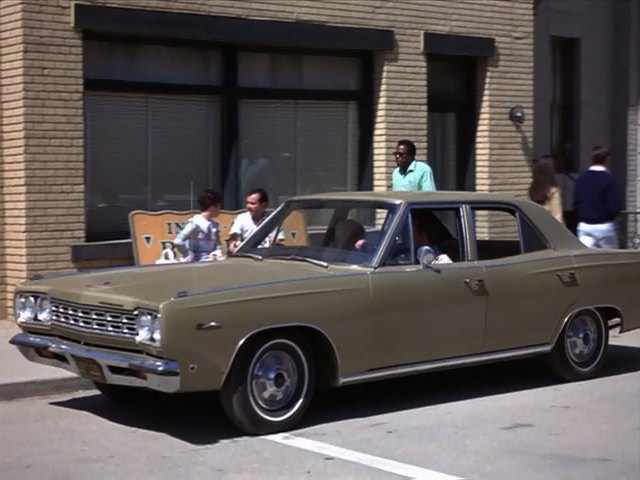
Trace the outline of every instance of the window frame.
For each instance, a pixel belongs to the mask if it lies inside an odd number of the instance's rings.
[[[415,202],[417,203],[406,204],[402,210],[398,211],[395,227],[390,232],[387,243],[381,250],[380,259],[374,264],[378,267],[419,267],[415,257],[416,250],[414,242],[413,227],[410,217],[413,211],[426,209],[433,210],[458,210],[459,214],[460,230],[460,252],[464,258],[452,263],[457,264],[464,264],[474,260],[470,248],[469,215],[467,211],[467,205],[456,202]],[[394,239],[402,235],[405,228],[407,228],[410,236],[411,252],[411,263],[407,264],[387,264],[388,261],[395,244]]]
[[[548,240],[542,233],[535,223],[527,216],[521,208],[514,204],[497,202],[470,202],[465,206],[469,239],[469,252],[470,256],[468,261],[479,261],[483,262],[490,261],[498,261],[506,259],[546,250],[550,250],[553,248]],[[512,213],[517,225],[519,254],[487,259],[480,259],[478,253],[478,247],[476,233],[475,215],[474,211],[479,209],[505,211],[508,213]],[[525,249],[522,223],[523,221],[528,223],[529,228],[535,233],[544,244],[545,248],[540,250],[524,251]]]

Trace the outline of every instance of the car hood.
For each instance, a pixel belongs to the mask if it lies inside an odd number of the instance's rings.
[[[230,258],[222,262],[160,265],[122,268],[83,273],[61,275],[29,282],[27,289],[45,291],[52,296],[83,304],[101,303],[124,308],[134,308],[140,306],[154,306],[180,295],[180,292],[196,292],[220,290],[288,280],[333,275],[346,270],[341,267],[324,267],[296,261],[268,260],[260,261],[242,258]]]

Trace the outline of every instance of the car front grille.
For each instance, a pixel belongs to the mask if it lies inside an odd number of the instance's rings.
[[[62,301],[58,299],[51,299],[52,319],[52,323],[78,330],[128,337],[134,337],[137,333],[136,320],[136,316],[132,311],[121,309],[99,307],[94,305],[85,305]]]

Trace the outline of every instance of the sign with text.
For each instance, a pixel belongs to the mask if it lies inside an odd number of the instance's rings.
[[[153,264],[160,259],[163,251],[168,248],[173,248],[173,241],[177,233],[183,228],[186,223],[198,211],[148,211],[136,210],[129,213],[129,222],[132,239],[135,262],[140,265]],[[221,230],[220,234],[223,250],[226,250],[226,240],[230,228],[235,216],[244,210],[232,211],[224,211],[215,219],[219,222]]]
[[[153,264],[162,261],[163,251],[171,250],[174,254],[173,241],[177,233],[183,228],[186,223],[198,211],[173,211],[169,210],[157,211],[150,211],[136,210],[129,213],[129,223],[132,240],[135,263],[139,265]],[[307,246],[309,241],[306,223],[303,215],[299,212],[293,211],[285,220],[283,224],[284,233],[283,244],[289,246]],[[246,210],[227,211],[222,210],[216,219],[220,225],[220,237],[224,253],[226,254],[227,240],[231,226],[236,216]]]

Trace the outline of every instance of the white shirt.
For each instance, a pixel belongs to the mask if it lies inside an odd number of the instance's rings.
[[[258,222],[255,222],[250,212],[247,211],[238,215],[235,219],[230,229],[230,236],[238,236],[242,242],[257,229],[260,225],[269,215],[265,213],[263,216]],[[261,248],[270,247],[274,242],[274,235],[270,234],[264,239],[260,245]],[[276,240],[280,241],[284,240],[284,234],[281,229]]]

